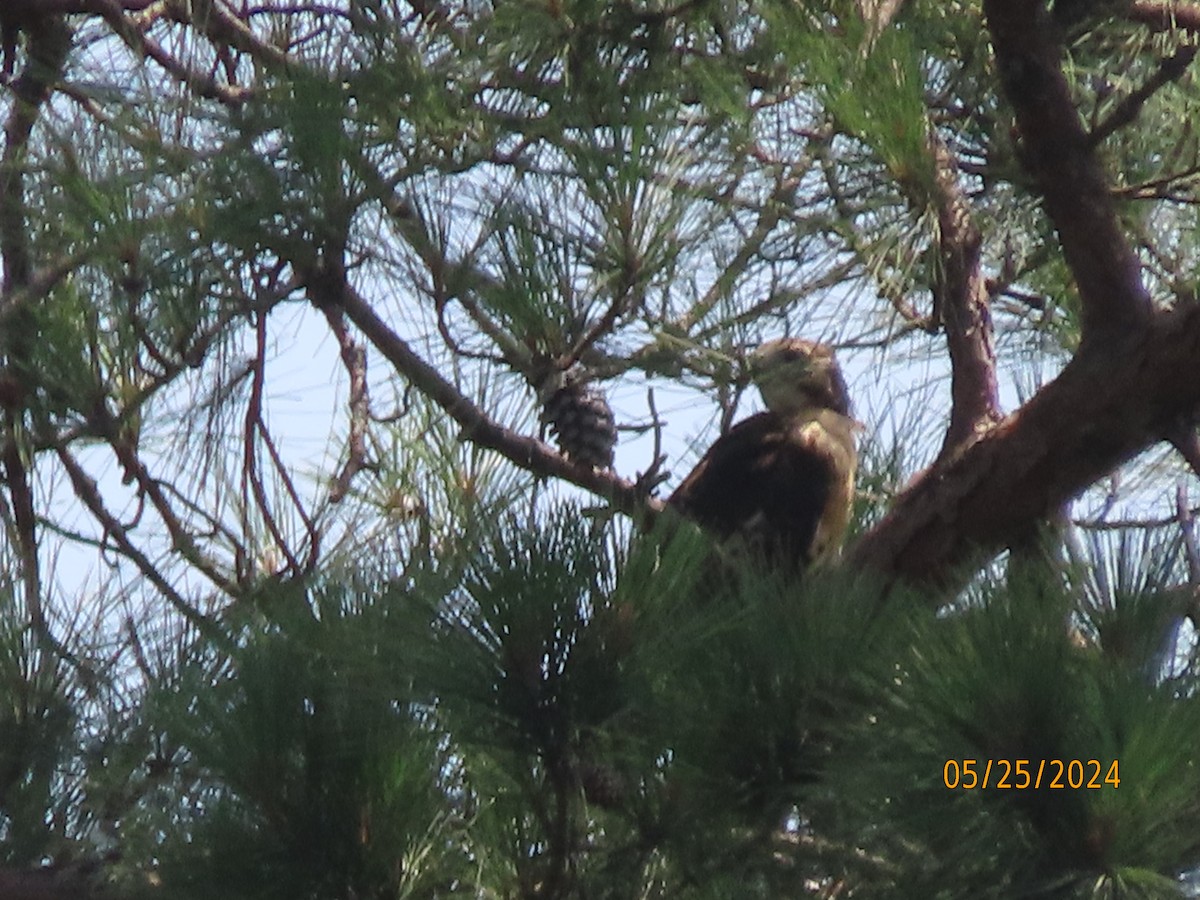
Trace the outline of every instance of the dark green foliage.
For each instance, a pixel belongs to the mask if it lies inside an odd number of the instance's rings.
[[[178,749],[173,760],[185,791],[177,829],[161,846],[162,879],[173,896],[262,898],[428,896],[452,868],[456,814],[445,792],[453,779],[454,763],[411,688],[411,664],[404,637],[421,633],[407,613],[405,599],[380,588],[327,584],[308,593],[284,588],[265,592],[260,600],[264,614],[238,632],[237,648],[227,654],[197,647],[196,662],[175,673],[171,684],[152,698],[150,718]]]
[[[713,567],[705,542],[688,528],[669,539],[646,535],[618,552],[569,506],[540,528],[512,521],[486,535],[449,591],[435,578],[405,594],[378,584],[266,592],[236,651],[184,669],[175,688],[157,698],[149,715],[180,745],[182,768],[194,774],[188,813],[158,852],[178,896],[283,897],[427,895],[797,897],[810,885],[845,878],[862,897],[1158,896],[1200,858],[1200,806],[1195,744],[1200,712],[1185,681],[1149,678],[1144,668],[1120,666],[1070,628],[1072,595],[1035,573],[985,587],[961,609],[938,617],[894,594],[881,609],[875,587],[813,572],[804,582]],[[966,779],[970,759],[980,780],[990,759],[988,789],[948,789],[943,778]],[[1027,760],[1031,780],[1045,759],[1041,789],[997,788],[1020,781],[1016,760]],[[1086,763],[1057,773],[1065,788],[1050,788],[1057,761]],[[1100,787],[1071,789],[1080,774]]]
[[[10,610],[16,601],[9,585],[0,587],[0,862],[12,865],[30,865],[59,850],[49,816],[66,814],[57,791],[69,756],[76,719],[72,695],[61,663],[40,648],[32,631],[12,630]]]
[[[647,469],[634,432],[652,433],[678,475],[681,439],[734,410],[745,381],[740,348],[781,332],[827,337],[854,353],[882,413],[865,412],[853,538],[879,523],[900,487],[938,451],[941,404],[953,388],[934,379],[903,416],[904,382],[946,349],[946,178],[978,234],[979,278],[969,296],[988,296],[1001,382],[1033,352],[1047,370],[1079,340],[1080,299],[999,83],[981,3],[907,0],[878,34],[862,14],[892,4],[797,0],[597,3],[581,0],[448,4],[355,0],[347,4],[160,4],[124,17],[79,11],[67,67],[25,142],[14,96],[33,35],[4,50],[5,174],[5,280],[0,430],[19,461],[0,486],[0,863],[23,868],[82,859],[125,890],[162,898],[377,900],[398,898],[1165,897],[1200,863],[1194,584],[1181,542],[1095,540],[1065,572],[1016,572],[965,597],[907,598],[842,572],[809,572],[802,581],[740,570],[688,527],[636,536],[569,503],[510,439],[537,433],[535,390],[554,372],[586,372],[613,402],[622,478]],[[1188,34],[1121,18],[1125,3],[1062,1],[1040,7],[1063,37],[1063,72],[1158,307],[1195,301],[1198,104]],[[973,758],[977,778],[1018,761],[1099,761],[1099,789],[947,789]],[[335,302],[353,291],[445,382],[435,397],[424,374]],[[12,515],[25,479],[36,504],[32,537]],[[18,580],[50,624],[9,590]],[[688,392],[653,402],[662,381]],[[190,626],[171,617],[194,602]]]
[[[270,582],[227,619],[229,641],[196,643],[163,671],[121,746],[146,756],[138,801],[122,809],[125,871],[153,868],[171,898],[612,897],[781,897],[844,881],[857,897],[1150,897],[1171,895],[1178,876],[1200,863],[1200,783],[1195,736],[1200,730],[1192,670],[1180,662],[1167,678],[1104,644],[1105,626],[1089,626],[1105,589],[1079,593],[1050,568],[1018,567],[939,616],[920,598],[906,598],[835,572],[809,572],[802,582],[719,564],[706,540],[688,526],[620,540],[565,505],[538,526],[515,519],[479,531],[475,546],[408,572],[401,588],[384,575],[328,577],[309,587]],[[8,802],[6,853],[18,852],[16,805]],[[1023,759],[1032,780],[1044,759],[1042,788],[1017,789]],[[971,767],[988,789],[947,788],[945,777],[964,782]],[[1120,560],[1096,559],[1091,571],[1122,571]],[[32,742],[5,742],[7,756]],[[1099,787],[1072,789],[1081,775]]]
[[[1157,683],[1144,669],[1117,667],[1069,626],[1069,604],[1061,589],[1024,579],[1020,583],[987,587],[977,604],[957,614],[919,624],[912,634],[912,651],[900,662],[879,714],[858,735],[843,772],[864,809],[847,821],[871,825],[852,839],[904,868],[904,896],[1174,896],[1174,877],[1196,864],[1200,785],[1194,742],[1184,736],[1200,730],[1200,710],[1191,691]],[[968,783],[964,761],[972,759],[980,783],[991,760],[989,789],[951,790],[943,782],[944,766],[951,782]],[[1029,786],[1014,767],[1016,760],[1027,760]],[[1072,789],[1081,777],[1095,788]],[[1042,787],[1034,788],[1043,759]],[[1050,787],[1056,774],[1063,787]]]

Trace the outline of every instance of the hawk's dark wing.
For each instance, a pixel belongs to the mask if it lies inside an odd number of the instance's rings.
[[[771,558],[803,567],[827,548],[813,546],[823,517],[837,515],[844,519],[846,514],[835,509],[839,502],[845,505],[846,489],[839,489],[840,481],[853,478],[852,467],[848,474],[838,452],[822,434],[814,441],[812,431],[821,427],[809,422],[806,430],[773,413],[763,412],[744,420],[718,439],[668,501],[684,515],[724,539],[738,535]]]

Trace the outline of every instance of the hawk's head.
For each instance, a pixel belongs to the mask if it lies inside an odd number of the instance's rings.
[[[801,339],[784,338],[763,343],[749,358],[750,373],[770,411],[785,416],[822,409],[829,409],[844,416],[849,416],[849,400],[846,386],[830,345]]]

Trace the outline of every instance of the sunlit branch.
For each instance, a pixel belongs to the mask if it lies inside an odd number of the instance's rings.
[[[944,329],[952,367],[952,401],[950,422],[943,442],[942,453],[949,453],[1001,419],[995,368],[995,354],[988,291],[981,264],[982,235],[974,222],[971,206],[963,192],[951,148],[933,131],[930,137],[935,189],[932,196],[938,219],[938,252],[941,265],[933,287],[939,298],[940,316]]]

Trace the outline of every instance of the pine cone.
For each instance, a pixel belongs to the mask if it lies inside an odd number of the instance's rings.
[[[549,426],[560,448],[568,458],[602,469],[612,468],[617,437],[614,415],[603,393],[587,384],[579,378],[568,375],[557,390],[552,390],[545,401],[541,417],[542,424]]]

